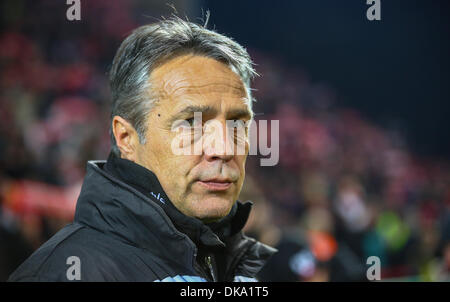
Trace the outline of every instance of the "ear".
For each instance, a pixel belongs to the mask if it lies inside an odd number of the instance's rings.
[[[127,121],[123,118],[119,116],[114,116],[112,122],[112,130],[118,147],[121,153],[121,157],[127,159],[131,161],[136,162],[137,156],[137,145],[139,142],[138,134],[132,125]]]

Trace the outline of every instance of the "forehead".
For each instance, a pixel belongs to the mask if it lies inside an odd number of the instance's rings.
[[[188,101],[204,103],[209,103],[208,105],[218,104],[224,102],[229,105],[236,105],[247,106],[249,102],[247,98],[247,91],[240,77],[225,64],[214,59],[190,54],[177,57],[166,62],[154,69],[150,76],[151,85],[153,94],[157,96],[158,101],[158,105],[176,107]]]

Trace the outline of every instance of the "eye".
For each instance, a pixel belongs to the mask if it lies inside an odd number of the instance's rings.
[[[234,120],[235,123],[239,123],[241,126],[245,126],[246,120],[242,119],[237,119],[239,120]]]
[[[188,122],[190,126],[194,126],[194,117],[187,119],[184,120]]]
[[[234,136],[236,139],[243,138],[247,135],[247,128],[246,121],[242,119],[236,119],[232,120],[229,120],[228,125],[228,126],[231,131],[231,133],[230,134]]]
[[[233,120],[229,120],[227,124],[230,128],[231,127],[238,129],[241,128],[245,128],[246,126],[246,121],[242,119],[235,119]]]

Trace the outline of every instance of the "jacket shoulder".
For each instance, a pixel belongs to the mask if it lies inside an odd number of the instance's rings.
[[[77,223],[72,223],[63,228],[45,243],[37,250],[21,265],[16,270],[9,278],[8,281],[13,282],[22,281],[26,282],[45,281],[71,281],[75,280],[90,281],[106,281],[108,276],[102,270],[102,262],[108,261],[108,256],[101,247],[105,245],[105,240],[100,233],[81,224]],[[109,263],[110,268],[113,263]]]

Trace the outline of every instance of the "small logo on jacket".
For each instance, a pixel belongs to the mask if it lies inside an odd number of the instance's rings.
[[[160,193],[157,193],[157,194],[153,192],[150,192],[152,196],[158,200],[159,201],[165,204],[165,202],[163,198],[162,198]]]

